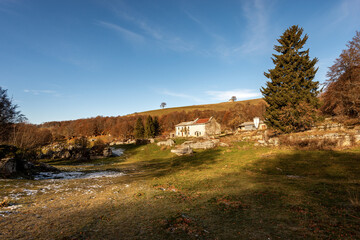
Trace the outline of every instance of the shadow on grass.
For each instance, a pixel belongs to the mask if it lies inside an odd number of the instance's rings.
[[[243,211],[227,211],[216,210],[211,214],[221,216],[224,220],[221,227],[229,228],[236,220],[238,229],[242,229],[243,237],[258,239],[270,238],[289,239],[299,239],[303,238],[316,239],[360,239],[360,206],[352,203],[360,199],[360,153],[335,151],[295,151],[290,153],[282,153],[264,156],[253,162],[246,164],[244,173],[233,172],[211,180],[215,183],[222,183],[221,187],[222,191],[219,197],[225,197],[233,202],[240,201],[243,205]],[[236,188],[237,183],[239,185],[242,174],[246,174],[246,180],[254,186],[250,189]],[[211,218],[208,224],[215,226],[219,223],[219,219]]]
[[[164,176],[173,174],[179,171],[184,170],[194,169],[198,170],[203,168],[207,168],[220,159],[218,157],[220,153],[220,149],[211,149],[204,151],[196,152],[192,155],[188,156],[175,156],[164,158],[155,158],[148,160],[143,161],[139,161],[135,162],[137,175],[134,175],[135,178],[140,178],[145,179]],[[131,166],[123,165],[128,168]]]

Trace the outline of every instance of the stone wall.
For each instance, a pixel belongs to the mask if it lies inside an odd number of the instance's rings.
[[[301,144],[306,145],[306,143],[316,145],[328,145],[334,147],[350,147],[356,145],[360,145],[360,130],[356,129],[347,129],[343,126],[335,124],[327,127],[333,130],[324,130],[327,128],[314,129],[305,132],[289,134],[282,135],[278,137],[269,137],[269,131],[258,131],[239,133],[237,138],[242,141],[250,141],[255,142],[255,145],[266,146],[291,145]]]

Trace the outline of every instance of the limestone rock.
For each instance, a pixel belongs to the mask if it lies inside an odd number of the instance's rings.
[[[269,144],[271,145],[278,146],[280,142],[279,143],[279,138],[270,138],[268,141]]]
[[[216,145],[213,141],[209,140],[211,141],[197,142],[192,142],[188,141],[183,143],[182,146],[186,147],[187,146],[191,147],[189,148],[198,149],[210,149],[215,147]]]
[[[221,147],[228,147],[229,145],[229,144],[221,142],[220,141],[218,145]]]
[[[356,135],[354,135],[354,140],[357,144],[358,143],[360,142],[360,134]]]
[[[72,156],[71,155],[70,151],[66,151],[62,153],[61,156],[62,159],[68,159]]]
[[[0,175],[7,177],[13,175],[15,172],[16,174],[17,163],[15,159],[13,158],[5,158],[0,160]]]
[[[170,146],[170,147],[175,145],[175,142],[171,139],[169,139],[165,141],[161,141],[156,144],[159,146]]]
[[[106,157],[111,157],[113,154],[111,148],[107,147],[105,148],[104,148],[103,152],[103,156]]]
[[[190,155],[194,152],[193,151],[189,146],[184,147],[184,146],[174,149],[172,149],[171,152],[174,153],[179,156],[186,155]]]
[[[41,163],[37,166],[37,170],[43,172],[60,172],[60,170],[50,165],[43,163]]]
[[[350,136],[346,135],[341,141],[339,141],[341,147],[347,147],[352,145],[351,139]]]

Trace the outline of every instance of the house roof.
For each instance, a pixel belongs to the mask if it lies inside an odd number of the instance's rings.
[[[200,119],[198,118],[193,121],[185,122],[180,123],[174,126],[186,126],[200,124],[204,124],[209,122],[212,118],[211,116],[210,118],[206,118]]]
[[[245,122],[241,124],[239,125],[241,126],[245,126],[254,125],[254,122]]]
[[[187,122],[182,122],[174,126],[184,126],[193,125],[194,123],[194,121],[191,121]]]
[[[193,124],[200,124],[209,122],[211,118],[202,118],[204,119],[199,119]]]
[[[241,124],[239,125],[241,126],[246,126],[255,125],[254,122],[245,122]],[[265,122],[261,120],[260,119],[259,124],[263,124]]]

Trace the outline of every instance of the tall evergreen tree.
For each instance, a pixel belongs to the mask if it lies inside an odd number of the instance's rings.
[[[319,83],[313,80],[318,69],[314,67],[318,60],[318,58],[310,59],[309,54],[309,49],[302,50],[308,38],[307,34],[302,38],[303,29],[297,26],[292,26],[285,31],[281,37],[277,40],[280,45],[275,45],[274,50],[279,54],[273,54],[272,60],[275,66],[274,69],[269,69],[269,72],[263,74],[272,81],[266,82],[266,86],[261,89],[264,99],[268,104],[265,115],[265,120],[268,126],[281,132],[294,132],[309,129],[316,120],[316,110],[319,106],[319,102],[317,96]]]
[[[161,135],[160,134],[160,130],[161,132],[160,125],[157,115],[156,117],[155,115],[154,120],[154,132],[155,136]]]
[[[144,136],[144,125],[141,117],[139,117],[136,122],[134,130],[134,134],[135,138],[140,139],[142,139]]]
[[[155,137],[155,129],[154,122],[151,116],[149,115],[147,118],[145,128],[145,137],[147,138],[151,138]]]

